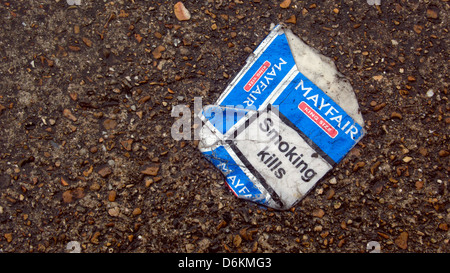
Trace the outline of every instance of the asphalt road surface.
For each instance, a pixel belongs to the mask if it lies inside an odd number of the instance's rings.
[[[381,252],[448,252],[450,236],[449,123],[449,1],[381,1],[381,6],[370,5],[365,1],[309,1],[221,0],[183,1],[191,17],[178,19],[174,11],[175,1],[149,1],[137,0],[107,1],[81,0],[79,5],[69,5],[67,0],[0,1],[0,237],[0,252],[202,252],[367,252],[377,245]],[[333,170],[328,173],[304,199],[289,211],[276,211],[236,198],[227,187],[223,175],[201,155],[194,140],[173,140],[170,128],[176,119],[170,115],[173,106],[183,104],[193,108],[194,97],[201,97],[204,105],[213,103],[244,64],[246,59],[270,31],[271,24],[283,23],[310,46],[334,60],[339,71],[346,76],[354,88],[365,122],[366,135]]]

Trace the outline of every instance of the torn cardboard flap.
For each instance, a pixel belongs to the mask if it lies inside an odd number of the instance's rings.
[[[199,116],[204,123],[200,136],[199,148],[206,158],[224,174],[228,186],[237,197],[277,209],[289,209],[304,197],[315,184],[344,157],[347,153],[364,135],[364,123],[355,94],[348,80],[338,72],[333,62],[306,44],[289,30],[277,25],[247,60],[246,64],[231,82],[213,106],[205,107]]]

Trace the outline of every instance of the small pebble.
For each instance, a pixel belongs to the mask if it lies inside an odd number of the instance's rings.
[[[296,24],[296,16],[294,15],[293,14],[290,18],[285,21],[287,23]]]
[[[112,171],[109,167],[105,167],[101,169],[98,172],[98,174],[104,178],[111,174],[112,172]]]
[[[417,181],[415,184],[416,189],[419,190],[423,188],[424,184],[424,182],[422,181]]]
[[[196,245],[192,244],[188,243],[190,244],[186,244],[185,249],[186,247],[186,252],[188,253],[192,253],[194,251],[195,247],[195,246]]]
[[[162,52],[165,51],[165,47],[160,45],[159,46],[154,49],[156,50],[153,50],[152,54],[155,59],[160,59],[162,56]]]
[[[329,183],[333,185],[337,184],[337,179],[334,177],[332,177],[329,181]]]
[[[74,34],[79,34],[80,32],[80,26],[78,25],[74,25],[73,32],[74,30]]]
[[[395,243],[399,248],[403,249],[407,249],[408,232],[403,232],[395,239]]]
[[[81,0],[67,0],[67,4],[70,5],[81,5]]]
[[[426,13],[427,17],[433,19],[437,19],[438,17],[438,12],[434,11],[436,10],[431,9],[427,9]]]
[[[382,109],[386,106],[386,103],[384,102],[379,104],[375,106],[374,106],[373,110],[376,111],[378,111]]]
[[[68,186],[69,185],[67,181],[62,177],[60,179],[62,185],[64,186]]]
[[[86,46],[91,47],[92,45],[92,41],[89,39],[85,37],[83,37],[82,40],[85,44]]]
[[[392,112],[391,114],[391,118],[393,119],[396,118],[401,120],[402,119],[402,115],[400,113],[396,112]]]
[[[379,81],[383,79],[383,76],[381,75],[376,75],[372,77],[374,80]]]
[[[280,7],[284,9],[289,8],[290,4],[291,4],[291,0],[284,0],[280,5]]]
[[[413,30],[418,34],[420,34],[422,32],[423,28],[421,25],[414,25]]]
[[[70,241],[66,246],[66,250],[67,250],[71,253],[81,253],[81,244],[77,241]]]
[[[334,203],[334,207],[335,209],[339,209],[341,207],[342,203],[338,201]]]
[[[108,210],[108,214],[113,217],[115,217],[119,216],[120,212],[120,209],[117,207],[113,207],[115,208],[112,208]]]
[[[109,192],[108,199],[110,202],[114,202],[116,198],[117,194],[117,192],[113,190],[112,190]]]
[[[335,193],[334,189],[331,188],[327,191],[326,196],[327,200],[333,199],[331,198],[333,197]]]
[[[145,180],[145,186],[148,187],[152,184],[154,183],[152,182],[154,182],[152,178],[148,177],[146,177]]]
[[[191,14],[190,13],[186,8],[182,2],[179,2],[174,5],[174,11],[176,18],[180,21],[186,21],[190,19],[191,18]]]
[[[113,129],[117,126],[117,122],[114,120],[110,119],[106,119],[103,123],[104,128],[107,130]]]
[[[234,240],[233,238],[233,243],[235,247],[239,247],[241,245],[242,239],[240,235],[235,235]]]
[[[13,238],[12,233],[8,233],[4,234],[4,236],[7,242],[10,243],[11,242]]]
[[[77,119],[72,113],[69,109],[64,109],[63,112],[64,117],[65,117],[75,122],[77,121]]]
[[[143,170],[142,169],[141,173],[144,174],[152,176],[156,176],[159,170],[159,166],[151,166],[147,167]]]
[[[132,213],[134,216],[140,215],[142,212],[143,211],[139,208],[135,208]]]
[[[403,158],[403,160],[406,164],[407,163],[411,161],[412,159],[412,157],[406,156]]]
[[[320,209],[317,209],[313,211],[312,215],[315,217],[321,218],[323,217],[325,213],[324,210]]]

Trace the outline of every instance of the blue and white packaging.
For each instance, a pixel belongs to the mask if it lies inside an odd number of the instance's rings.
[[[283,210],[291,208],[307,194],[326,173],[342,160],[345,156],[364,135],[364,124],[353,89],[347,80],[336,69],[333,62],[305,44],[289,30],[277,25],[248,59],[246,64],[229,85],[213,106],[204,107],[199,116],[204,123],[201,133],[199,148],[206,158],[224,174],[228,186],[237,197],[277,209]]]

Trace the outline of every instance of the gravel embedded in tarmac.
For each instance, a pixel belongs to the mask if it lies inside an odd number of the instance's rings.
[[[174,11],[175,1],[144,1],[140,0],[104,1],[26,0],[0,2],[0,166],[0,252],[69,252],[74,245],[82,253],[113,252],[128,253],[139,252],[368,252],[367,246],[378,242],[382,252],[449,252],[450,233],[449,126],[449,1],[381,1],[381,6],[370,5],[365,1],[254,1],[225,0],[182,1],[190,16],[178,17]],[[276,211],[236,198],[227,187],[222,174],[201,155],[194,140],[176,141],[171,136],[171,128],[176,119],[170,115],[173,106],[183,104],[193,109],[194,97],[201,97],[204,106],[213,103],[245,63],[246,59],[270,31],[271,24],[283,23],[310,46],[334,60],[338,70],[348,78],[354,89],[364,117],[367,134],[335,168],[327,174],[305,198],[290,211]]]

